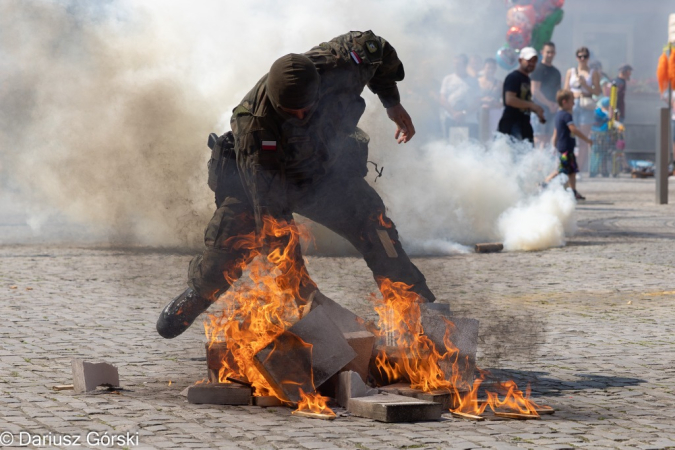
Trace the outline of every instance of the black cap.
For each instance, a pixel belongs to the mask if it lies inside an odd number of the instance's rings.
[[[617,70],[621,73],[622,72],[628,71],[632,71],[633,70],[632,66],[628,64],[624,64]]]

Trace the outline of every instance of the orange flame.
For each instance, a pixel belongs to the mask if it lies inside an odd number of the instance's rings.
[[[336,415],[332,409],[327,406],[328,397],[323,396],[318,393],[305,394],[301,388],[300,393],[301,399],[296,410],[297,411],[308,411],[315,414],[320,414],[334,416]]]
[[[392,228],[393,224],[389,218],[385,217],[383,212],[380,212],[378,216],[378,222],[380,226],[387,229]]]
[[[233,285],[237,275],[248,270],[248,279],[242,279],[218,300],[224,305],[220,314],[210,315],[205,323],[205,333],[210,347],[216,342],[223,342],[227,349],[219,374],[219,383],[228,382],[226,378],[231,377],[251,382],[257,396],[275,395],[274,391],[253,363],[254,356],[271,342],[281,333],[299,319],[298,303],[303,304],[308,300],[302,297],[301,286],[314,286],[297,251],[300,240],[309,237],[308,230],[299,228],[294,222],[277,221],[270,217],[263,217],[263,231],[258,235],[253,233],[228,239],[226,243],[230,248],[247,250],[250,254],[223,276]],[[264,248],[266,257],[261,257]]]
[[[390,383],[402,379],[409,381],[411,388],[429,392],[433,390],[449,390],[455,397],[455,403],[459,406],[451,411],[481,415],[488,406],[494,411],[513,411],[523,414],[538,415],[536,410],[545,408],[531,402],[529,385],[524,396],[514,381],[509,381],[497,384],[497,388],[505,393],[502,400],[496,392],[486,391],[487,401],[479,401],[478,393],[486,373],[482,370],[468,392],[464,392],[465,384],[463,380],[459,362],[459,351],[450,340],[453,324],[446,320],[446,329],[444,335],[444,349],[438,350],[433,342],[425,335],[421,322],[419,296],[410,290],[411,286],[386,279],[379,279],[379,284],[383,296],[382,300],[375,299],[376,304],[375,309],[379,316],[380,339],[384,337],[389,351],[381,350],[375,359],[375,365],[381,377]]]

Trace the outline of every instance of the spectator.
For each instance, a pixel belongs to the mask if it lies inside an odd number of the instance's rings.
[[[627,82],[629,81],[632,74],[632,68],[629,64],[625,64],[619,68],[618,77],[613,80],[617,87],[617,108],[619,113],[618,120],[623,121],[625,120],[625,98]]]
[[[541,122],[545,122],[543,108],[532,101],[530,74],[534,71],[538,60],[537,51],[531,47],[525,47],[519,53],[519,67],[508,75],[504,81],[503,88],[503,102],[505,107],[498,126],[498,132],[509,135],[518,140],[527,140],[533,144],[533,132],[530,122],[530,112],[534,112]]]
[[[497,68],[496,60],[488,57],[485,61],[481,76],[478,80],[480,92],[480,97],[481,107],[488,110],[488,124],[490,135],[496,131],[498,122],[500,118],[503,107],[501,97],[502,83],[495,76]]]
[[[481,71],[484,67],[484,62],[481,56],[474,54],[469,57],[467,70],[468,74],[473,78],[478,79],[482,75]]]
[[[586,136],[590,135],[591,127],[594,121],[594,112],[597,105],[592,96],[601,94],[600,81],[600,73],[590,68],[588,63],[590,54],[589,48],[582,47],[577,50],[576,55],[578,63],[577,67],[570,68],[567,72],[564,85],[564,89],[572,91],[575,98],[573,113],[575,126]],[[579,144],[578,164],[581,171],[588,171],[588,167],[590,148],[586,141],[582,140]]]
[[[534,133],[535,145],[542,148],[546,145],[550,143],[554,128],[553,118],[558,109],[558,105],[556,101],[556,95],[561,87],[561,72],[552,64],[556,53],[555,43],[551,42],[547,42],[542,49],[542,60],[531,75],[532,87],[532,95],[535,102],[543,107],[546,123],[541,123],[536,119],[531,120]]]
[[[574,152],[576,144],[575,136],[577,136],[588,144],[592,144],[591,140],[575,126],[572,114],[575,101],[574,95],[571,91],[562,89],[557,93],[557,102],[560,108],[555,117],[555,127],[553,140],[560,156],[559,170],[548,175],[545,183],[548,183],[560,173],[568,175],[569,184],[573,191],[576,200],[585,200],[585,197],[578,193],[576,189],[576,175],[579,171]]]
[[[454,73],[445,77],[442,82],[439,100],[441,104],[441,126],[444,138],[453,141],[457,141],[459,136],[477,138],[478,132],[477,112],[479,104],[479,92],[478,81],[467,73],[468,59],[466,55],[460,54],[454,58]]]
[[[595,97],[596,102],[602,100],[603,97],[609,97],[612,81],[607,74],[603,71],[603,67],[601,61],[596,60],[589,63],[589,69],[597,71],[600,75],[600,80],[601,94]]]

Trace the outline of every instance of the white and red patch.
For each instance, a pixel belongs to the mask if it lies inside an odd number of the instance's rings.
[[[356,63],[356,64],[360,64],[362,61],[362,60],[356,52],[352,51],[351,50],[350,54],[352,58]]]
[[[272,151],[276,151],[277,149],[277,141],[262,141],[262,150]]]

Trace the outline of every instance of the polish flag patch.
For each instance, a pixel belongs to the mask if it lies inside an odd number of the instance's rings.
[[[277,141],[262,141],[262,150],[275,151],[277,150]]]
[[[360,64],[362,61],[362,60],[356,52],[352,51],[351,50],[350,54],[353,59],[356,63],[356,64]]]

